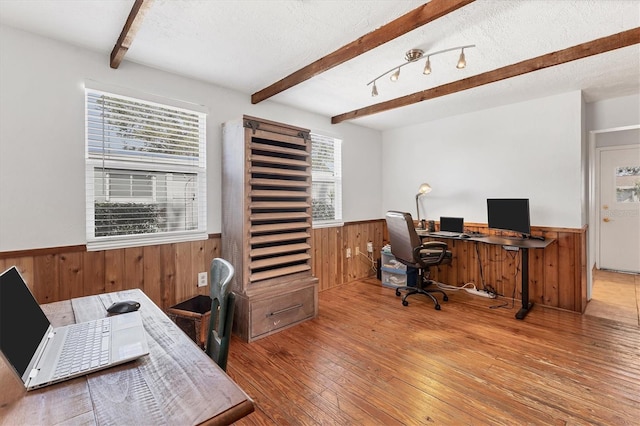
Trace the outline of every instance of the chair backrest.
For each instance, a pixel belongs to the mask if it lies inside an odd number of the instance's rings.
[[[401,263],[411,266],[420,266],[419,261],[414,258],[414,248],[421,246],[421,239],[417,234],[413,220],[410,213],[395,211],[388,211],[385,217],[389,236],[392,255]]]
[[[222,369],[226,371],[226,367],[233,320],[235,301],[235,294],[231,292],[231,288],[230,284],[235,272],[234,267],[227,261],[221,258],[214,258],[211,263],[210,270],[210,295],[212,302],[207,341],[206,348],[206,352]]]

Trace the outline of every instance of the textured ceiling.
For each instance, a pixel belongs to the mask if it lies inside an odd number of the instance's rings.
[[[640,26],[640,0],[479,0],[272,97],[273,101],[316,112],[329,117],[475,75],[531,58]],[[424,1],[258,0],[230,1],[156,0],[148,12],[124,60],[142,64],[231,88],[250,95],[421,5]],[[583,90],[587,102],[640,92],[640,45],[629,47],[394,110],[353,120],[357,124],[383,130],[518,101],[575,90]],[[72,0],[0,0],[0,23],[105,53],[105,65],[133,4],[133,0],[76,1]],[[399,82],[392,83],[386,77],[378,81],[379,96],[372,98],[366,83],[385,71],[404,62],[404,52],[415,47],[429,52],[474,43],[476,48],[465,50],[468,66],[462,70],[455,69],[458,52],[445,53],[431,58],[433,73],[427,77],[422,74],[423,61],[403,66]]]

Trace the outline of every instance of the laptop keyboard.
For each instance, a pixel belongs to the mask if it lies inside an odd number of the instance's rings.
[[[110,318],[105,318],[94,321],[78,324],[70,327],[67,334],[60,358],[53,376],[53,380],[75,374],[89,369],[108,364],[110,353],[110,337],[111,329]]]

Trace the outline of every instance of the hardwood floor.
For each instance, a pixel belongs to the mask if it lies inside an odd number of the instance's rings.
[[[613,272],[602,270],[595,270],[593,276],[592,298],[588,303],[584,314],[592,316],[614,320],[640,326],[640,275]]]
[[[240,421],[238,425],[308,425],[331,424],[342,425],[505,424],[599,424],[614,425],[635,424],[640,416],[640,327],[535,305],[524,321],[514,320],[516,309],[489,308],[512,300],[491,300],[463,293],[449,292],[449,299],[438,312],[424,296],[412,296],[408,307],[402,307],[393,290],[381,286],[378,280],[370,279],[321,292],[318,318],[250,344],[232,339],[227,373],[256,401],[256,411]]]

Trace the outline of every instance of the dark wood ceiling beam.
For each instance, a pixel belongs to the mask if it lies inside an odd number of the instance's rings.
[[[110,55],[110,67],[114,69],[118,68],[128,50],[131,45],[136,34],[143,20],[146,13],[149,9],[154,0],[135,0],[134,4],[121,33]]]
[[[251,104],[256,104],[347,61],[426,24],[471,3],[476,0],[434,0],[421,6],[346,45],[306,66],[275,83],[251,95]]]
[[[332,124],[337,124],[346,121],[378,113],[447,95],[499,81],[532,72],[622,48],[640,43],[640,27],[629,30],[581,44],[565,49],[536,57],[474,76],[408,95],[355,110],[332,117]]]

